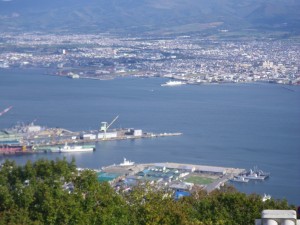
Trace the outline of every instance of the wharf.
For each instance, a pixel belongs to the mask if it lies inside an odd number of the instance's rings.
[[[103,168],[99,174],[99,180],[109,181],[113,187],[122,186],[126,189],[131,188],[127,185],[131,183],[140,184],[145,182],[156,183],[158,187],[163,188],[169,187],[167,189],[191,191],[199,189],[203,189],[209,192],[221,187],[232,178],[246,171],[244,170],[246,169],[236,168],[218,167],[214,166],[198,165],[173,163],[167,162],[163,163],[135,164],[126,166],[122,165],[113,165]]]
[[[62,128],[49,128],[36,125],[33,122],[28,124],[20,123],[10,128],[6,129],[2,132],[0,132],[0,143],[4,143],[4,145],[0,147],[0,154],[14,154],[21,153],[19,154],[47,152],[59,152],[54,150],[65,144],[76,145],[90,143],[95,143],[103,141],[110,141],[134,139],[162,137],[178,136],[183,134],[181,133],[154,133],[144,132],[140,129],[129,128],[109,129],[113,123],[117,120],[119,116],[116,116],[110,123],[106,122],[101,122],[101,126],[99,130],[92,130],[75,132]],[[11,143],[13,140],[15,143]]]
[[[68,131],[68,133],[64,133],[64,135],[59,135],[62,133],[57,134],[57,132],[53,132],[50,134],[44,131],[44,132],[40,134],[36,134],[33,136],[24,136],[21,145],[25,147],[25,150],[12,151],[8,151],[5,149],[0,150],[0,154],[6,155],[17,154],[22,154],[50,152],[54,153],[59,151],[52,151],[52,149],[56,147],[65,145],[65,143],[72,145],[80,145],[91,144],[100,142],[105,141],[109,141],[128,140],[146,138],[153,138],[164,137],[179,136],[183,134],[181,133],[144,133],[138,136],[132,135],[127,135],[123,132],[119,132],[115,137],[97,138],[84,138],[86,139],[80,137],[80,132],[72,132]]]
[[[112,141],[123,140],[134,139],[149,138],[166,137],[175,136],[179,136],[183,134],[181,133],[161,133],[157,134],[151,133],[147,133],[140,136],[129,136],[129,135],[113,137],[108,138],[92,139],[76,139],[68,138],[55,141],[50,141],[46,144],[35,145],[39,147],[55,146],[60,145],[64,145],[65,143],[72,144],[78,144],[95,143],[105,141]]]

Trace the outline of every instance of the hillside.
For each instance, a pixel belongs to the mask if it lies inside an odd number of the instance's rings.
[[[227,29],[231,30],[256,29],[285,30],[291,32],[299,31],[300,17],[300,2],[296,0],[245,0],[241,1],[237,0],[88,0],[84,1],[80,0],[66,0],[62,1],[58,0],[47,1],[25,0],[2,0],[0,3],[0,31],[36,31],[97,32],[115,32],[119,33],[152,32],[159,32],[171,30],[178,30],[183,33],[188,32],[195,32],[213,29]]]
[[[49,225],[72,224],[85,224],[144,225],[148,224],[157,225],[173,225],[178,224],[189,225],[212,224],[216,225],[227,224],[237,225],[244,224],[253,224],[254,220],[260,217],[262,209],[295,209],[295,206],[290,205],[284,200],[272,200],[262,201],[261,196],[253,194],[249,195],[237,192],[234,188],[226,186],[209,194],[201,190],[196,190],[191,197],[185,197],[175,201],[172,192],[167,192],[149,185],[133,187],[130,192],[121,189],[116,191],[106,182],[99,182],[96,173],[90,170],[77,171],[75,161],[68,162],[64,160],[49,161],[41,159],[33,163],[29,161],[22,167],[11,161],[5,161],[0,167],[0,224],[45,224]]]

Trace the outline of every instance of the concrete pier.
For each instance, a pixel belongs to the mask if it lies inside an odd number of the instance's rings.
[[[16,154],[17,152],[20,154],[48,152],[52,152],[51,149],[63,145],[67,143],[71,145],[92,143],[96,143],[105,141],[128,140],[146,138],[154,138],[163,137],[178,136],[183,134],[181,133],[156,133],[142,132],[142,130],[126,129],[112,130],[108,132],[104,133],[96,130],[88,131],[73,132],[65,129],[59,128],[48,128],[40,131],[25,133],[17,133],[20,137],[17,142],[17,146],[23,146],[28,150],[24,151],[19,151],[11,150],[9,151],[3,147],[0,146],[0,154]]]
[[[144,182],[156,183],[159,187],[163,188],[167,187],[177,189],[181,189],[189,191],[193,189],[203,189],[209,192],[221,187],[233,177],[243,173],[246,169],[236,168],[232,168],[212,166],[202,165],[197,165],[165,162],[163,163],[159,163],[137,164],[125,166],[117,165],[112,165],[102,168],[102,175],[99,177],[107,175],[111,178],[109,181],[113,186],[117,184],[120,185],[120,181],[125,181],[126,184],[131,182],[134,183],[146,183]]]

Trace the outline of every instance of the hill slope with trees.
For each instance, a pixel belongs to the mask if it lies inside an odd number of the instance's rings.
[[[157,224],[216,225],[227,224],[236,225],[241,224],[245,225],[254,223],[254,219],[259,218],[263,209],[296,209],[284,200],[270,200],[262,203],[260,195],[248,195],[238,192],[232,187],[226,187],[208,194],[203,191],[198,191],[190,197],[185,197],[175,202],[173,196],[162,191],[158,191],[150,187],[137,187],[131,192],[115,192],[107,182],[100,183],[95,172],[90,170],[78,172],[74,161],[69,162],[57,159],[56,161],[40,160],[34,163],[29,161],[23,166],[17,165],[12,161],[5,161],[2,165],[0,171],[0,224],[106,224],[126,224],[135,225]],[[71,184],[68,189],[66,184]]]

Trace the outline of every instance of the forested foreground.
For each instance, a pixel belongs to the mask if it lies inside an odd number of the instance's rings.
[[[190,197],[185,197],[175,202],[173,196],[147,187],[138,187],[130,193],[121,192],[117,193],[106,183],[99,183],[95,172],[86,170],[78,174],[74,161],[58,160],[54,161],[40,160],[34,163],[28,162],[23,166],[18,166],[12,161],[6,161],[2,164],[0,172],[0,224],[94,224],[101,225],[120,224],[125,225],[164,224],[168,225],[177,224],[184,224],[219,225],[223,224],[238,225],[253,225],[256,218],[260,218],[262,209],[296,209],[284,200],[270,200],[265,202],[261,202],[261,196],[255,195],[248,195],[237,192],[233,187],[226,187],[208,195],[202,191],[196,192]],[[64,184],[71,182],[75,185],[71,189],[66,189]]]

